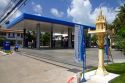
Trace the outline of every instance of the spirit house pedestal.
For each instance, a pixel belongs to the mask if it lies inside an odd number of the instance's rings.
[[[88,33],[92,33],[96,34],[97,38],[98,50],[98,57],[99,59],[98,64],[98,68],[96,72],[96,75],[107,75],[108,73],[105,68],[104,65],[104,40],[106,33],[106,20],[104,16],[102,15],[102,11],[100,11],[100,13],[97,19],[96,20],[96,30],[93,31],[89,30]]]

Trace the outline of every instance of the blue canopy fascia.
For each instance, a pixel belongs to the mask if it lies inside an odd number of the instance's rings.
[[[32,20],[36,21],[45,22],[51,23],[64,25],[74,27],[76,25],[84,26],[86,30],[87,29],[90,28],[91,29],[95,29],[95,27],[93,27],[89,26],[76,23],[64,21],[50,18],[41,16],[38,16],[30,14],[23,13],[22,15],[15,19],[13,20],[15,21],[13,21],[8,24],[6,24],[6,26],[8,29],[12,27],[18,23],[24,20]]]

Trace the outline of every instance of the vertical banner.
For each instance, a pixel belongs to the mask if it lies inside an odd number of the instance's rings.
[[[83,74],[82,72],[82,77],[80,81],[82,81],[79,83],[87,81],[85,79],[84,72],[85,74],[86,64],[86,49],[85,51],[86,47],[85,42],[84,27],[83,26],[77,25],[75,27],[75,35],[74,42],[75,48],[74,46],[75,50],[75,60],[78,62],[82,62],[83,68],[83,72],[82,70]]]
[[[85,41],[84,28],[83,26],[77,25],[75,27],[75,35],[74,38],[75,36],[74,41],[75,57],[75,60],[78,62],[84,62],[85,65],[86,60],[85,62],[86,58],[86,52],[85,48],[86,50]]]

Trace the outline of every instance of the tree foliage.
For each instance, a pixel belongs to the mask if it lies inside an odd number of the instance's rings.
[[[118,13],[116,18],[112,24],[112,26],[114,27],[116,34],[115,35],[116,39],[115,37],[115,43],[117,48],[120,49],[125,53],[125,4],[121,6],[120,5]]]
[[[93,35],[91,40],[96,43],[97,40],[96,35]]]
[[[40,41],[41,41],[43,45],[49,45],[50,39],[50,33],[44,33],[46,34],[41,34],[40,37]]]
[[[29,31],[26,35],[27,37],[29,42],[32,42],[32,40],[35,40],[35,35],[30,33]]]

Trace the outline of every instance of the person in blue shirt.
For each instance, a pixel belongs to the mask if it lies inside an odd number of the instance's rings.
[[[19,44],[15,44],[14,50],[17,51],[18,51],[19,47]]]
[[[107,60],[108,61],[110,61],[110,56],[112,60],[113,63],[113,59],[110,48],[110,39],[108,35],[105,39],[105,45],[104,43],[105,47],[105,52]]]

